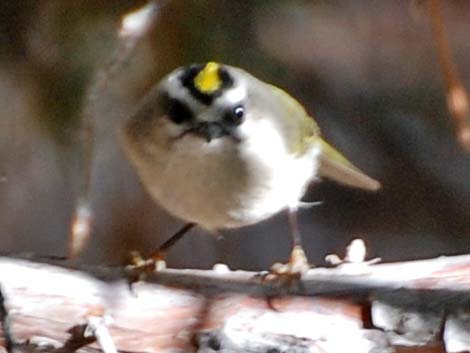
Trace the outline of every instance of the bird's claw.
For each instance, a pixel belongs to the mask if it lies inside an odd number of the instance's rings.
[[[307,259],[301,246],[295,246],[293,249],[288,263],[284,264],[280,263],[275,263],[269,271],[264,271],[258,274],[257,277],[263,284],[276,286],[279,290],[275,296],[267,296],[266,300],[268,307],[275,311],[278,311],[273,300],[283,295],[288,295],[293,291],[301,289],[301,276],[310,269]]]
[[[292,251],[289,262],[284,264],[280,263],[276,263],[271,267],[270,271],[265,271],[259,274],[262,282],[267,283],[275,283],[288,291],[295,285],[298,285],[302,275],[310,269],[304,250],[299,246],[295,246]]]
[[[150,258],[146,258],[142,257],[140,253],[133,251],[131,253],[131,257],[130,264],[126,266],[125,270],[129,273],[129,284],[131,287],[134,283],[145,280],[145,279],[149,274],[160,271],[166,268],[166,263],[162,254],[159,254]]]
[[[289,261],[287,264],[275,263],[271,268],[271,273],[279,275],[292,275],[297,276],[300,278],[303,273],[307,272],[310,268],[307,258],[303,249],[301,246],[295,246],[292,250]]]

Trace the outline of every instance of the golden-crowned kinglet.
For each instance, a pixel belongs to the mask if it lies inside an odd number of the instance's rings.
[[[315,122],[298,102],[281,89],[261,81],[242,69],[213,62],[204,64],[195,64],[179,68],[170,73],[151,89],[125,124],[123,132],[124,148],[135,167],[144,185],[153,198],[170,213],[190,223],[177,237],[196,224],[209,231],[246,226],[266,219],[283,210],[289,211],[295,250],[301,251],[300,237],[295,226],[295,212],[308,185],[320,175],[351,186],[372,190],[378,189],[381,184],[363,173],[320,137],[320,131]]]

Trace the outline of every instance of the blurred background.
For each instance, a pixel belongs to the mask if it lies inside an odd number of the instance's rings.
[[[146,194],[120,148],[117,138],[119,127],[145,92],[166,73],[183,64],[213,60],[241,67],[262,79],[284,88],[300,101],[319,123],[325,137],[359,167],[382,182],[384,188],[375,194],[354,190],[326,181],[313,185],[305,197],[306,201],[322,201],[321,205],[300,212],[301,231],[310,261],[321,265],[328,253],[342,253],[352,238],[359,237],[365,240],[371,256],[379,256],[388,261],[415,259],[470,252],[470,157],[457,142],[446,104],[445,87],[432,36],[426,1],[329,0],[321,1],[168,0],[160,9],[154,26],[136,47],[131,56],[101,88],[93,107],[96,136],[91,189],[93,218],[92,238],[81,256],[82,261],[95,264],[122,264],[132,249],[148,254],[177,230],[183,224],[162,211]],[[62,256],[67,253],[67,240],[81,173],[78,140],[80,121],[87,91],[99,69],[107,66],[121,39],[117,35],[123,15],[144,5],[144,1],[116,0],[24,0],[0,2],[0,251]],[[233,268],[266,269],[275,261],[286,261],[291,247],[286,216],[281,214],[255,226],[223,232],[221,241],[199,230],[193,231],[173,248],[168,257],[169,266],[207,268],[220,260]],[[441,9],[462,82],[470,87],[470,1],[445,1]]]

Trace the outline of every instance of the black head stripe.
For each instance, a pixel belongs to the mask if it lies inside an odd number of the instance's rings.
[[[222,85],[221,89],[227,89],[232,87],[234,83],[233,77],[229,74],[227,70],[221,67],[219,70],[219,75],[222,81]]]
[[[222,82],[221,87],[216,91],[210,94],[202,92],[196,87],[194,81],[199,72],[206,66],[204,65],[198,64],[194,64],[185,68],[180,76],[180,80],[183,87],[187,88],[192,96],[196,99],[202,103],[206,105],[210,105],[214,99],[221,95],[223,90],[232,87],[234,83],[232,76],[224,68],[220,68],[218,73]]]

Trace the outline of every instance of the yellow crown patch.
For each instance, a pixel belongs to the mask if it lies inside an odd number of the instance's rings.
[[[194,85],[200,92],[209,94],[215,92],[221,87],[222,83],[219,72],[220,65],[214,62],[209,62],[198,74],[194,79]]]

